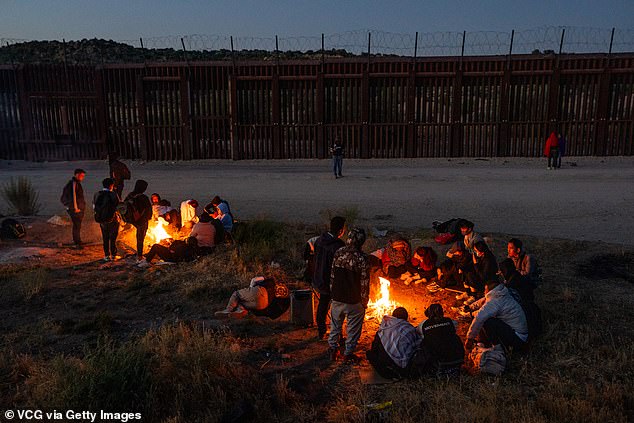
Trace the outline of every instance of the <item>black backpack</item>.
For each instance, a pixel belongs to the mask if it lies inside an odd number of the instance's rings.
[[[95,200],[94,209],[94,218],[95,222],[100,223],[112,222],[117,211],[117,202],[113,202],[109,200],[111,196],[110,191],[100,191],[96,196]]]
[[[22,238],[26,235],[26,231],[24,227],[21,223],[14,219],[10,218],[5,218],[0,226],[0,237],[6,239],[18,239]]]
[[[127,223],[133,224],[139,221],[142,216],[142,212],[137,208],[135,204],[135,200],[138,196],[133,196],[128,198],[122,203],[120,203],[117,209],[119,212],[124,222]]]

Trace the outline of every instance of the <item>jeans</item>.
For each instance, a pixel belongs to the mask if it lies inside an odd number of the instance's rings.
[[[559,157],[559,148],[557,147],[551,147],[550,150],[548,157],[548,167],[551,168],[551,167],[556,168],[557,166],[558,161]]]
[[[80,211],[79,213],[75,213],[74,211],[68,210],[68,213],[71,219],[72,223],[72,233],[73,241],[76,245],[80,245],[82,243],[81,238],[81,229],[82,221],[84,216],[84,212]]]
[[[328,341],[329,345],[332,349],[337,349],[339,340],[342,330],[344,319],[347,319],[347,335],[345,345],[345,350],[344,355],[351,355],[355,350],[361,334],[365,313],[365,309],[361,303],[353,304],[348,304],[332,300],[331,309],[331,327]]]
[[[147,261],[150,262],[152,261],[154,257],[158,255],[160,259],[169,262],[179,262],[178,258],[172,253],[168,247],[158,244],[154,244],[146,256],[145,256]]]
[[[116,219],[112,222],[102,223],[100,225],[103,242],[104,257],[116,256],[117,251],[116,242],[118,234],[119,228],[119,223]]]
[[[144,241],[148,228],[148,221],[143,221],[145,222],[140,222],[134,225],[136,229],[137,257],[140,259],[143,255],[144,245]]]
[[[501,344],[507,347],[520,348],[524,346],[525,342],[520,339],[512,328],[501,320],[497,318],[490,318],[484,323],[482,333],[486,340],[494,345]]]
[[[319,300],[316,313],[316,323],[318,330],[319,334],[325,334],[327,329],[326,326],[326,320],[329,309],[330,308],[331,296],[330,294],[323,293],[319,293]]]
[[[333,169],[335,176],[342,176],[342,168],[343,156],[333,156]]]

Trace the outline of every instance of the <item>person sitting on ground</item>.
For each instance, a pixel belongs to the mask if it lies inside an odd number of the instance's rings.
[[[214,218],[219,220],[222,222],[225,232],[230,234],[232,232],[234,219],[228,202],[222,199],[218,196],[215,196],[210,203],[206,206],[204,210]]]
[[[485,297],[467,306],[475,316],[468,330],[465,345],[465,350],[471,350],[475,344],[477,337],[485,344],[497,345],[501,344],[506,348],[522,349],[528,341],[528,326],[525,313],[520,305],[511,294],[505,285],[496,280],[486,282],[485,289]]]
[[[345,342],[344,363],[357,363],[359,358],[354,354],[362,330],[365,314],[369,298],[369,265],[367,257],[362,251],[362,247],[366,239],[366,232],[360,228],[354,228],[348,232],[346,246],[336,250],[333,260],[330,279],[331,296],[332,300],[331,309],[331,326],[328,340],[330,357],[333,361],[337,360],[339,353],[339,346],[344,320],[347,320],[347,337]]]
[[[158,218],[162,213],[162,208],[160,205],[161,198],[159,194],[157,193],[153,193],[150,197],[151,204],[152,208],[152,220],[154,221],[158,220]]]
[[[463,237],[463,243],[466,249],[469,253],[473,255],[473,247],[475,243],[480,241],[484,241],[480,234],[474,231],[474,223],[470,221],[462,218],[458,224],[460,230]]]
[[[319,295],[319,301],[316,314],[316,323],[318,331],[318,339],[323,339],[326,334],[326,320],[330,306],[331,299],[330,280],[333,260],[336,252],[346,244],[340,239],[344,235],[345,227],[345,218],[338,216],[331,218],[329,231],[324,233],[315,241],[314,248],[314,271],[312,277],[312,284]]]
[[[540,277],[539,267],[536,259],[524,250],[522,241],[516,238],[511,238],[508,242],[507,248],[508,258],[512,260],[516,268],[522,277],[535,286],[538,286]]]
[[[416,249],[413,256],[410,261],[411,274],[418,276],[414,282],[417,284],[430,282],[437,277],[437,263],[438,257],[436,252],[430,247],[421,246]],[[436,282],[431,283],[440,289]],[[407,279],[405,279],[405,283],[407,284]],[[406,276],[409,273],[405,273]]]
[[[412,364],[418,367],[415,371],[426,373],[430,373],[445,376],[454,376],[458,374],[464,361],[464,348],[462,342],[456,333],[456,326],[454,321],[444,316],[444,311],[441,304],[435,303],[429,306],[425,311],[426,319],[417,327],[417,331],[421,334],[422,338],[421,349],[426,350],[424,355],[428,361],[423,366],[416,360]]]
[[[193,227],[189,236],[197,239],[198,247],[198,254],[202,256],[207,255],[212,253],[216,244],[216,230],[212,222],[214,219],[210,216],[206,214],[202,214],[199,221]]]
[[[468,290],[468,286],[464,286],[467,279],[473,278],[474,268],[472,256],[466,249],[462,240],[455,242],[445,255],[448,257],[437,269],[437,283],[439,287],[444,288],[452,286],[462,291],[463,287]],[[465,294],[460,294],[458,299],[464,300],[469,296]]]
[[[165,220],[168,224],[169,229],[168,231],[172,232],[179,231],[181,226],[181,221],[180,216],[178,210],[174,209],[169,201],[162,199],[159,203],[160,211],[163,213],[158,216]]]
[[[471,278],[467,279],[466,283],[469,287],[470,297],[466,299],[465,304],[470,304],[484,295],[484,282],[491,280],[497,280],[498,266],[496,258],[490,250],[487,244],[483,241],[477,241],[474,246],[474,256],[473,254],[474,271]]]
[[[220,318],[240,318],[244,317],[251,311],[261,311],[267,308],[272,300],[275,296],[274,287],[274,283],[272,292],[270,286],[264,277],[256,277],[251,280],[249,287],[234,291],[227,304],[226,309],[214,313],[215,317]]]
[[[400,235],[396,235],[389,239],[385,247],[381,256],[381,267],[383,274],[389,278],[399,278],[409,269],[408,265],[411,258],[411,245],[407,239]]]
[[[402,307],[397,307],[390,316],[384,315],[373,341],[371,349],[366,352],[366,356],[369,362],[380,375],[385,378],[399,378],[408,376],[408,373],[410,361],[418,349],[421,342],[421,338],[415,327],[408,322],[408,313],[406,309]]]
[[[197,214],[197,209],[199,205],[197,200],[191,199],[182,202],[180,206],[181,228],[182,231],[190,231],[194,225],[199,221]]]
[[[175,240],[168,247],[160,244],[154,244],[144,258],[136,265],[141,268],[149,267],[153,259],[157,256],[162,260],[166,262],[176,263],[183,262],[191,262],[196,258],[198,250],[198,244],[196,238],[192,237],[189,237],[185,240]]]
[[[534,297],[535,286],[529,282],[525,280],[515,267],[515,265],[511,259],[506,259],[499,263],[500,274],[504,279],[504,283],[514,297],[521,305],[527,319],[529,339],[533,339],[536,336],[540,335],[542,331],[542,326],[541,311],[535,302],[535,295]]]

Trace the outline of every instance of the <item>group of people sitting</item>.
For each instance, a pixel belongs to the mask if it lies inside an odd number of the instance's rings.
[[[486,345],[501,345],[506,349],[523,350],[531,338],[541,332],[541,314],[534,300],[534,292],[541,278],[536,260],[524,250],[523,243],[514,237],[507,242],[508,257],[499,263],[482,236],[475,231],[473,223],[465,219],[453,219],[453,226],[459,235],[446,254],[446,259],[438,266],[438,256],[434,249],[426,246],[418,247],[412,255],[410,242],[402,236],[392,237],[384,248],[367,255],[360,250],[366,235],[361,229],[353,229],[348,234],[346,245],[342,240],[345,230],[345,219],[336,217],[331,220],[330,231],[307,241],[304,254],[307,264],[305,276],[310,280],[318,296],[316,319],[319,340],[326,336],[326,317],[331,309],[329,342],[331,358],[337,360],[341,349],[344,353],[344,361],[358,361],[354,353],[361,331],[368,301],[370,273],[402,281],[403,285],[426,284],[431,294],[449,289],[457,294],[455,299],[462,304],[452,308],[461,318],[472,319],[464,344],[457,336],[454,322],[445,316],[445,311],[439,303],[432,304],[425,312],[427,319],[416,328],[409,323],[407,310],[399,306],[390,316],[384,316],[367,357],[380,374],[390,378],[427,373],[453,374],[462,366],[465,352],[471,350],[477,342]],[[348,320],[346,344],[340,346],[342,322]]]
[[[145,193],[149,184],[143,180],[137,180],[133,190],[122,201],[115,189],[116,185],[114,178],[107,178],[102,181],[103,189],[95,194],[93,201],[93,209],[96,222],[100,224],[103,239],[104,261],[118,259],[116,242],[119,231],[120,222],[134,226],[136,233],[137,267],[148,267],[156,257],[168,262],[192,261],[199,256],[210,254],[216,246],[224,242],[230,235],[233,229],[234,221],[229,204],[217,195],[198,213],[199,204],[197,200],[191,199],[181,202],[179,210],[174,209],[169,201],[164,199],[156,192],[149,199]],[[160,220],[164,221],[165,230],[172,238],[153,245],[145,255],[144,246],[147,233],[153,220],[158,225]]]

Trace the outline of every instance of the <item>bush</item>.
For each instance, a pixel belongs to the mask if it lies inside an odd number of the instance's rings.
[[[27,216],[36,215],[39,211],[41,207],[39,200],[39,194],[33,187],[29,178],[23,177],[19,177],[17,178],[12,178],[8,183],[4,184],[0,193],[5,200],[14,210],[18,215]]]
[[[293,227],[287,224],[262,219],[246,222],[242,222],[236,228],[233,235],[239,249],[240,257],[243,263],[247,264],[268,263],[274,259],[286,259],[293,260],[298,259],[301,248],[301,240]]]

